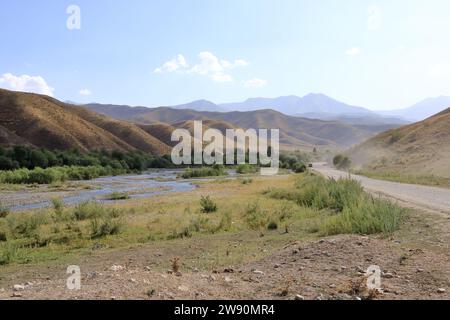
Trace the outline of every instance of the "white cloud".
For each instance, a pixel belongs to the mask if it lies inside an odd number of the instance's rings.
[[[88,89],[81,89],[79,92],[80,95],[85,96],[90,96],[92,94],[90,90]]]
[[[10,73],[5,73],[0,78],[0,87],[11,90],[18,91],[29,92],[53,96],[54,88],[50,87],[45,80],[45,79],[40,76],[34,76],[26,75],[16,76]]]
[[[161,67],[155,68],[154,73],[158,74],[175,72],[181,69],[185,69],[189,66],[188,65],[184,56],[180,54],[177,57],[164,63]]]
[[[368,29],[373,31],[377,30],[381,27],[382,23],[382,11],[380,7],[376,5],[372,5],[368,7],[368,14],[367,25]]]
[[[217,73],[215,74],[213,74],[212,79],[216,82],[232,82],[233,80],[232,76],[227,74]]]
[[[256,78],[255,78],[243,82],[244,87],[249,88],[259,88],[267,85],[267,81],[262,79]]]
[[[231,62],[227,60],[220,59],[212,53],[208,51],[198,53],[198,63],[191,66],[190,68],[183,55],[179,54],[176,58],[166,62],[163,66],[155,69],[154,73],[158,74],[175,72],[179,72],[187,74],[195,74],[209,77],[216,82],[232,82],[233,78],[227,71],[240,67],[248,66],[248,61],[241,59],[237,59]]]
[[[352,56],[356,56],[360,54],[361,53],[361,49],[357,47],[352,47],[354,48],[351,48],[346,51],[346,55]]]

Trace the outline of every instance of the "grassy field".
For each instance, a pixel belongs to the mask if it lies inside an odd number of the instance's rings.
[[[49,209],[10,214],[0,219],[0,265],[51,263],[75,256],[91,254],[93,249],[121,249],[144,245],[166,247],[186,242],[208,246],[209,250],[201,257],[196,258],[198,265],[207,266],[244,262],[262,255],[261,247],[275,249],[290,241],[315,238],[331,234],[350,233],[364,234],[377,233],[389,234],[399,227],[405,214],[404,210],[384,200],[375,199],[363,192],[359,184],[348,180],[328,181],[321,177],[308,174],[300,174],[271,177],[258,177],[230,180],[224,179],[200,182],[199,188],[194,191],[173,195],[165,195],[143,200],[127,200],[114,205],[106,205],[90,202],[66,209],[58,199],[53,200],[53,208]],[[233,239],[239,239],[239,247],[229,247]],[[234,251],[234,255],[229,255],[230,250]]]
[[[363,170],[353,171],[354,174],[361,175],[371,178],[384,180],[388,181],[405,183],[423,185],[443,187],[450,187],[450,179],[434,175],[418,174],[407,174],[399,172],[382,172]]]

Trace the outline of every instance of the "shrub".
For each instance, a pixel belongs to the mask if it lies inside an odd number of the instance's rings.
[[[218,209],[217,204],[208,196],[204,197],[203,195],[200,200],[201,212],[205,213],[209,213],[216,212]]]
[[[250,174],[257,173],[259,169],[257,166],[246,164],[240,164],[239,166],[238,164],[237,170],[236,168],[237,173],[242,174]]]
[[[217,229],[217,231],[221,230],[225,231],[229,231],[231,229],[232,225],[232,217],[230,212],[225,212],[222,216],[221,220]]]
[[[204,177],[215,176],[222,176],[227,175],[227,174],[224,169],[224,165],[215,165],[212,167],[206,167],[195,169],[188,168],[184,173],[182,173],[181,177],[185,179],[194,178]]]
[[[47,216],[41,213],[19,213],[12,215],[8,216],[7,219],[8,225],[12,235],[16,238],[24,237],[27,238],[31,238],[35,236],[39,227],[44,224],[48,223]]]
[[[269,222],[269,223],[267,227],[268,230],[274,230],[278,229],[278,225],[277,222],[273,221]]]
[[[338,169],[344,169],[346,170],[350,168],[351,164],[351,160],[347,157],[340,154],[338,154],[333,158],[333,162],[334,166]]]
[[[297,163],[293,166],[292,170],[296,173],[302,173],[306,172],[307,168],[305,164],[303,163]]]
[[[91,232],[91,238],[95,239],[97,238],[101,238],[109,235],[113,235],[121,233],[123,229],[123,223],[120,219],[116,219],[104,218],[101,220],[95,219],[91,221],[91,226],[90,224]]]
[[[321,232],[325,235],[330,235],[350,233],[361,234],[370,234],[379,233],[390,234],[398,229],[405,215],[405,210],[393,204],[389,201],[380,199],[375,199],[371,198],[353,206],[345,207],[342,213],[332,217],[322,225]]]
[[[7,207],[3,206],[0,202],[0,218],[6,218],[8,215],[10,211]]]
[[[242,184],[244,185],[251,184],[253,181],[254,180],[250,178],[246,178],[242,180]]]
[[[19,256],[20,256],[19,251],[19,247],[16,245],[8,243],[7,243],[2,247],[1,248],[0,261],[0,265],[6,265],[18,260]]]
[[[249,204],[246,209],[244,214],[244,218],[248,226],[253,230],[259,230],[263,228],[264,228],[267,223],[267,214],[265,211],[261,210],[259,204],[257,203],[252,203],[254,204]]]
[[[74,209],[73,214],[74,218],[79,221],[96,218],[99,218],[106,215],[106,211],[103,205],[97,202],[93,201],[89,201],[78,204]]]
[[[114,192],[106,196],[106,199],[109,200],[125,200],[130,199],[130,197],[128,193],[124,192]]]

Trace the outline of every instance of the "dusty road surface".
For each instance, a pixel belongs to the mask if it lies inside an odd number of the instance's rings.
[[[368,192],[385,195],[400,201],[407,206],[424,210],[430,210],[442,213],[450,214],[450,189],[426,186],[399,183],[369,178],[357,175],[351,175],[351,178],[359,181]],[[330,168],[326,163],[315,163],[313,168],[317,171],[331,178],[335,179],[348,177],[350,175],[345,172]]]

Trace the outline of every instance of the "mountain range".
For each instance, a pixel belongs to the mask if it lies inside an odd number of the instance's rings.
[[[243,102],[218,104],[205,100],[200,100],[180,105],[170,107],[177,109],[190,109],[198,111],[215,111],[219,112],[242,111],[248,111],[264,109],[272,109],[288,115],[292,115],[315,119],[326,120],[337,120],[351,124],[356,123],[373,125],[380,124],[405,124],[417,121],[423,120],[441,111],[450,106],[450,97],[442,96],[434,98],[428,98],[408,108],[385,111],[373,111],[363,107],[350,105],[320,93],[312,93],[303,97],[299,97],[294,95],[274,98],[250,98]]]
[[[107,105],[95,104],[87,104],[86,108],[92,111],[122,120],[128,121],[142,125],[159,125],[163,123],[175,127],[177,123],[195,120],[214,120],[223,125],[246,129],[251,128],[276,128],[280,129],[280,144],[289,147],[301,147],[312,148],[316,146],[347,147],[358,143],[378,133],[399,126],[391,124],[378,124],[374,125],[360,124],[349,124],[338,121],[326,121],[287,115],[271,109],[248,111],[216,112],[200,111],[167,107],[151,108]]]

